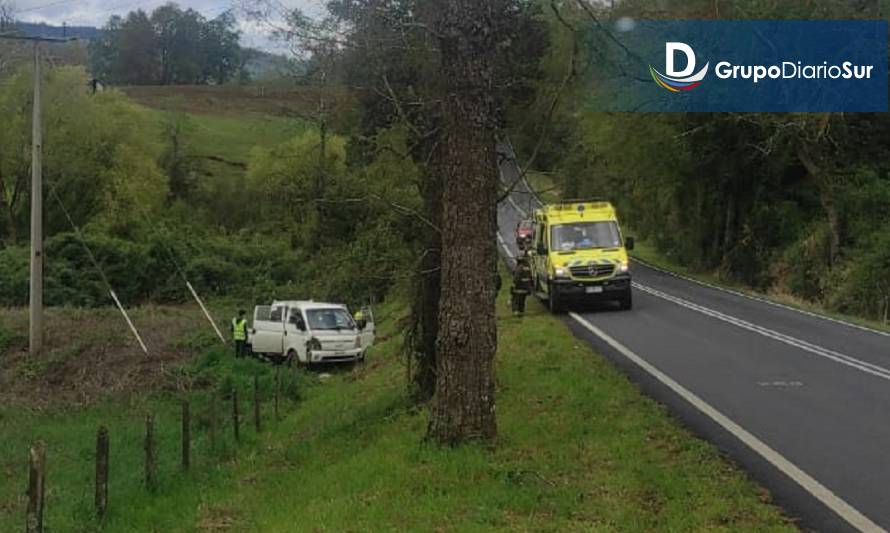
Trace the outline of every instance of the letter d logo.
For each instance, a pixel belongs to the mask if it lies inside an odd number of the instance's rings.
[[[665,72],[667,76],[679,78],[690,76],[694,71],[696,64],[696,57],[692,48],[688,44],[677,42],[668,42],[666,45],[666,65]],[[676,71],[674,60],[677,52],[681,52],[686,55],[687,61],[687,67],[682,71]]]
[[[666,42],[665,47],[665,74],[660,73],[650,65],[650,73],[658,85],[672,92],[688,91],[698,86],[707,74],[709,63],[700,71],[693,75],[696,65],[696,54],[688,44],[679,42]],[[681,71],[675,70],[675,61],[678,51],[686,56],[686,67]]]

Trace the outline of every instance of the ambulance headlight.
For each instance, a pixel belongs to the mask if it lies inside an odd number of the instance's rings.
[[[565,268],[559,267],[555,269],[555,278],[563,278],[561,279],[569,278],[570,276],[569,270]]]
[[[619,272],[621,273],[625,273],[629,272],[630,268],[629,262],[625,261],[624,263],[623,261],[619,267]]]

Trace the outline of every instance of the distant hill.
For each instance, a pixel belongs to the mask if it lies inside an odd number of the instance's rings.
[[[292,78],[297,77],[305,73],[306,67],[301,62],[293,60],[279,54],[275,54],[252,48],[243,48],[242,50],[246,57],[245,67],[249,74],[251,79],[257,81],[266,81],[285,78]]]
[[[38,23],[22,22],[20,21],[15,23],[16,30],[25,36],[38,37],[61,38],[74,38],[88,40],[92,40],[100,37],[103,31],[98,28],[90,26],[56,26],[43,23]]]

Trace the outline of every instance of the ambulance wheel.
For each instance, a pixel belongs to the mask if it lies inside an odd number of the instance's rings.
[[[556,286],[552,284],[549,284],[548,289],[548,304],[550,311],[554,314],[558,314],[562,312],[562,301],[560,300],[558,292]]]

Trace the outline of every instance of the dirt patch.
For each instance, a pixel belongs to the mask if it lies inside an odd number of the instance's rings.
[[[208,532],[233,531],[239,531],[244,529],[247,523],[242,512],[231,508],[219,506],[208,506],[204,503],[199,510],[200,517],[197,526],[197,531]]]
[[[187,307],[147,307],[131,311],[131,317],[149,350],[148,356],[143,352],[120,314],[115,309],[47,309],[45,348],[40,356],[32,357],[27,352],[28,317],[25,310],[0,310],[0,327],[11,340],[0,348],[0,405],[26,405],[37,409],[55,406],[84,406],[109,397],[122,398],[164,387],[175,387],[177,383],[173,370],[194,358],[215,342],[219,342],[200,310]]]

